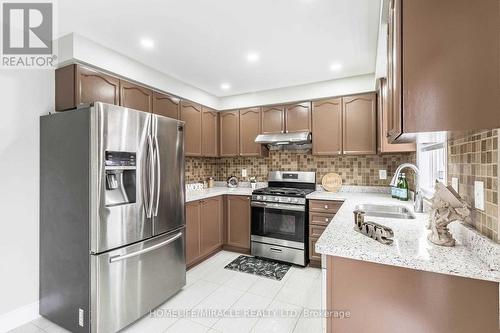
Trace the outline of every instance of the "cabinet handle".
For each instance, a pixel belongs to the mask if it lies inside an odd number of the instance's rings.
[[[325,222],[328,222],[329,221],[328,218],[325,218]]]
[[[324,205],[324,208],[327,209],[330,207],[328,205]]]

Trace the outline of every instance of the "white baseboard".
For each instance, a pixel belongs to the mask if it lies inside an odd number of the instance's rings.
[[[4,314],[0,315],[0,333],[4,333],[15,328],[27,323],[40,317],[39,312],[39,301],[32,303],[21,307]]]

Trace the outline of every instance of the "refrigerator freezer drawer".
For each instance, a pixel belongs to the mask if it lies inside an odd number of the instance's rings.
[[[183,227],[175,231],[123,248],[103,254],[91,256],[92,288],[91,292],[92,332],[103,333],[116,332],[132,323],[163,303],[185,285],[186,277],[184,249],[185,245],[185,231]]]

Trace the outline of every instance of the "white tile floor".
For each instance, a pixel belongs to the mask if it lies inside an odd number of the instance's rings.
[[[292,267],[281,281],[277,281],[244,273],[224,269],[224,266],[240,254],[222,251],[209,259],[187,272],[187,284],[182,290],[168,301],[159,307],[159,309],[198,310],[210,309],[223,310],[244,310],[258,312],[264,310],[290,310],[291,316],[260,316],[233,317],[229,316],[219,317],[201,317],[176,318],[164,316],[156,317],[146,316],[121,332],[128,333],[144,333],[201,332],[218,333],[273,332],[322,333],[322,319],[308,317],[308,310],[316,310],[321,309],[321,269]],[[9,333],[62,333],[67,331],[43,318],[39,319],[11,331]]]

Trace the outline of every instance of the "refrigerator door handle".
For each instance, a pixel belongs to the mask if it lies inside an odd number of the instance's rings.
[[[160,198],[161,176],[161,164],[159,147],[158,140],[157,136],[155,134],[154,141],[155,147],[156,169],[155,175],[156,179],[156,195],[154,212],[154,216],[157,216],[158,214]]]
[[[153,142],[151,134],[148,134],[148,161],[148,184],[149,194],[146,189],[146,193],[145,197],[146,215],[147,219],[152,217],[153,204],[154,186],[154,159]],[[146,199],[147,196],[147,201]]]
[[[124,260],[144,254],[165,246],[173,242],[179,238],[184,234],[180,232],[165,241],[147,248],[131,253],[123,255],[114,256],[109,258],[109,263],[112,263]]]

